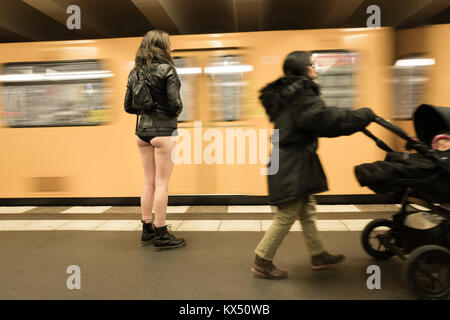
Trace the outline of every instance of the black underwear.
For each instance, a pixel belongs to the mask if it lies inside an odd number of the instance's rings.
[[[140,139],[148,143],[150,143],[150,141],[156,136],[143,136],[137,135]]]

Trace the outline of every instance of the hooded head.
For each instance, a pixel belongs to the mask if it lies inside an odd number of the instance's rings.
[[[301,94],[304,90],[309,89],[316,95],[320,94],[319,86],[312,81],[317,78],[317,74],[314,68],[314,64],[312,61],[312,56],[310,52],[300,51],[294,51],[287,56],[283,63],[283,68],[284,76],[268,84],[260,90],[260,94],[259,98],[265,109],[269,117],[270,121],[274,122],[285,105],[288,105],[297,94]]]

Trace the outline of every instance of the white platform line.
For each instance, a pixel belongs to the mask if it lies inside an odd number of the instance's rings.
[[[267,231],[269,228],[272,222],[272,220],[260,220],[261,228],[262,231]]]
[[[69,222],[71,220],[36,220],[22,226],[15,230],[32,231],[50,231],[55,230]]]
[[[168,206],[166,212],[169,213],[186,213],[190,206]]]
[[[31,223],[35,221],[33,220],[0,220],[0,231],[14,231],[18,230]]]
[[[226,213],[275,213],[278,208],[267,205],[242,205],[236,206],[230,205],[232,206],[227,206]],[[61,212],[61,214],[102,214],[113,206],[73,206]],[[364,211],[351,204],[349,205],[316,205],[316,211],[319,213],[323,213],[362,212]],[[0,214],[18,214],[27,212],[40,206],[2,206],[0,209]],[[167,214],[184,214],[189,210],[190,206],[167,206]],[[412,205],[419,210],[423,210],[426,209],[418,205]],[[374,210],[372,208],[369,212]]]
[[[140,221],[136,220],[0,220],[0,231],[48,231],[59,230],[82,231],[142,231],[142,225]],[[172,225],[172,231],[217,231],[221,232],[232,231],[261,231],[265,232],[270,226],[273,220],[166,220],[166,223]],[[345,219],[343,220],[316,220],[316,225],[319,231],[360,231],[372,220],[368,219]],[[300,223],[296,220],[289,231],[302,231]]]
[[[103,213],[112,207],[113,206],[76,206],[69,208],[61,212],[63,214],[99,214]]]
[[[361,212],[360,208],[359,210],[355,205],[316,205],[316,212],[324,212],[328,213],[333,212]]]
[[[316,225],[318,230],[321,231],[350,231],[346,226],[341,220],[316,220]]]
[[[97,231],[134,231],[141,223],[140,221],[132,220],[110,220],[105,223],[102,224],[96,228],[94,229]]]
[[[227,211],[229,213],[272,213],[272,209],[271,206],[266,206],[262,205],[256,206],[249,205],[247,206],[228,206]]]
[[[56,230],[78,231],[93,231],[97,228],[103,224],[107,222],[107,220],[70,220],[69,222],[57,228]]]
[[[177,231],[219,231],[219,227],[222,221],[218,220],[185,220],[178,226]]]
[[[219,231],[261,231],[261,224],[260,220],[222,220]]]
[[[33,209],[37,207],[35,206],[4,206],[0,207],[0,214],[17,214],[24,213]]]

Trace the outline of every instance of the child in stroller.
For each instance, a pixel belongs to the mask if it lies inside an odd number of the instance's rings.
[[[378,117],[374,121],[408,141],[407,148],[415,150],[419,153],[405,153],[395,152],[365,129],[364,133],[374,140],[378,146],[388,152],[385,160],[361,165],[355,167],[355,174],[361,186],[367,186],[377,193],[400,193],[403,197],[400,211],[394,215],[392,219],[377,219],[370,222],[363,231],[361,238],[363,247],[368,254],[376,259],[387,259],[395,255],[406,261],[403,274],[408,285],[418,297],[429,299],[441,299],[447,297],[450,292],[450,162],[450,137],[447,133],[450,129],[450,108],[421,105],[414,112],[414,127],[419,140],[408,137],[404,131],[385,120]],[[430,228],[420,229],[408,225],[408,216],[419,211],[412,205],[416,204],[426,208],[425,214],[433,216],[435,223]]]
[[[432,141],[432,148],[435,150],[442,151],[446,151],[450,149],[450,132],[446,132],[446,133],[439,134],[434,137]]]

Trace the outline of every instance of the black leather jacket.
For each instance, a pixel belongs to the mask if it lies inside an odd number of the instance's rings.
[[[124,108],[127,113],[138,115],[135,135],[148,136],[164,136],[171,135],[173,131],[177,129],[177,119],[183,108],[180,96],[180,90],[181,84],[173,64],[165,58],[160,56],[155,56],[150,67],[137,68],[133,68],[128,77],[127,90],[125,96]],[[133,84],[137,79],[138,71],[140,76],[145,76],[151,92],[152,98],[155,104],[153,110],[149,113],[144,112],[139,116],[140,110],[133,108],[132,103],[132,92],[131,88]]]
[[[367,108],[363,108],[356,110],[346,110],[325,105],[324,101],[319,97],[320,91],[318,86],[312,81],[305,77],[283,77],[263,87],[261,91],[260,99],[276,129],[278,129],[278,136],[273,135],[272,140],[274,144],[270,160],[269,167],[273,166],[276,173],[268,176],[269,202],[274,205],[278,205],[309,195],[328,190],[326,177],[317,153],[318,137],[337,137],[343,135],[350,135],[365,128],[374,118],[373,112]],[[274,152],[279,153],[277,158]]]

